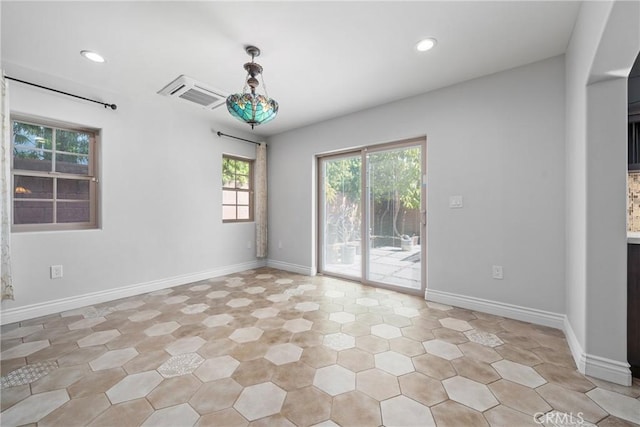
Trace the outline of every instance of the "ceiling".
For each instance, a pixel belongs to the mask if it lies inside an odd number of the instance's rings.
[[[423,1],[355,2],[302,2],[292,1],[270,2],[157,1],[15,2],[3,0],[1,4],[2,62],[8,76],[25,78],[28,70],[39,70],[40,85],[72,81],[85,97],[93,87],[102,98],[105,92],[137,97],[154,96],[158,103],[172,102],[226,128],[248,130],[248,126],[231,117],[224,106],[209,112],[195,105],[157,95],[158,91],[179,75],[185,74],[227,93],[239,92],[243,87],[245,75],[242,65],[250,59],[243,50],[245,45],[254,44],[263,51],[257,60],[264,68],[263,75],[269,94],[281,104],[276,120],[255,128],[255,135],[268,136],[310,124],[561,54],[566,50],[580,5],[577,1],[427,2]],[[415,51],[415,43],[423,37],[435,37],[439,42],[433,50],[423,53]],[[104,64],[90,63],[78,53],[84,49],[97,51],[107,59]]]

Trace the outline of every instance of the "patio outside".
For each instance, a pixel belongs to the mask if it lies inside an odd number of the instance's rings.
[[[421,245],[414,245],[408,250],[402,250],[402,248],[387,246],[370,249],[370,264],[369,279],[376,282],[400,286],[411,289],[421,289]],[[342,275],[356,277],[361,277],[361,256],[359,250],[351,264],[336,263],[332,264],[325,264],[325,270],[331,272]]]

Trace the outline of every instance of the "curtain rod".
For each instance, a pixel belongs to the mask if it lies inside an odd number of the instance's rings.
[[[243,141],[251,143],[258,145],[261,145],[261,143],[246,139],[223,133],[219,131],[217,131],[216,134],[220,137],[224,136],[227,137]]]
[[[116,104],[110,104],[80,96],[55,89],[33,83],[14,78],[13,77],[5,76],[6,79],[33,86],[58,93],[73,97],[103,105],[106,108],[110,108],[114,110],[118,109]]]

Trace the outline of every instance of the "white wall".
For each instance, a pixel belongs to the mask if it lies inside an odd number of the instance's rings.
[[[585,349],[587,354],[627,363],[627,334],[626,323],[627,289],[626,190],[627,182],[627,124],[626,79],[618,78],[587,86],[587,229],[587,246],[586,271],[587,287],[586,310],[587,316]]]
[[[626,170],[627,76],[640,48],[640,4],[636,2],[583,2],[567,52],[567,121],[566,125],[567,165],[566,172],[567,194],[567,286],[567,324],[568,336],[579,370],[587,374],[624,384],[630,384],[631,378],[626,359]]]
[[[564,58],[558,57],[492,75],[279,135],[270,139],[269,205],[270,263],[315,272],[316,165],[314,155],[335,150],[403,139],[426,134],[428,159],[428,288],[556,313],[564,312],[564,214]],[[463,195],[464,209],[450,211],[448,204],[449,195]],[[501,281],[491,279],[492,264],[503,265],[505,278]]]
[[[581,7],[579,17],[576,23],[566,55],[566,225],[566,241],[567,245],[566,258],[566,313],[574,334],[580,343],[584,345],[586,333],[586,211],[586,146],[585,142],[586,128],[586,85],[598,42],[602,34],[611,5],[606,2],[585,2]]]
[[[254,223],[223,224],[221,218],[221,162],[223,153],[254,158],[255,149],[252,144],[221,138],[212,133],[213,124],[193,116],[197,106],[183,105],[180,101],[153,94],[147,97],[130,98],[123,95],[95,91],[103,100],[119,104],[116,112],[94,104],[13,82],[10,89],[10,111],[100,128],[100,230],[12,233],[12,258],[15,294],[15,301],[2,301],[3,321],[10,312],[34,305],[87,294],[108,292],[122,287],[184,277],[199,273],[210,276],[238,265],[246,267],[255,262]],[[49,265],[63,264],[64,278],[49,280]],[[38,82],[48,79],[54,87],[68,86],[68,82],[57,82],[54,77],[33,74]],[[9,75],[19,67],[5,63]],[[28,74],[20,70],[19,76]]]

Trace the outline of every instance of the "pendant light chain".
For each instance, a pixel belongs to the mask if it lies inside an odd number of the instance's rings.
[[[248,80],[250,76],[250,75],[248,72],[244,80],[244,84],[242,89],[242,93],[246,93],[248,90]]]
[[[262,84],[264,92],[266,97],[269,98],[269,97],[266,84],[265,84],[263,75],[261,72],[260,77]]]

